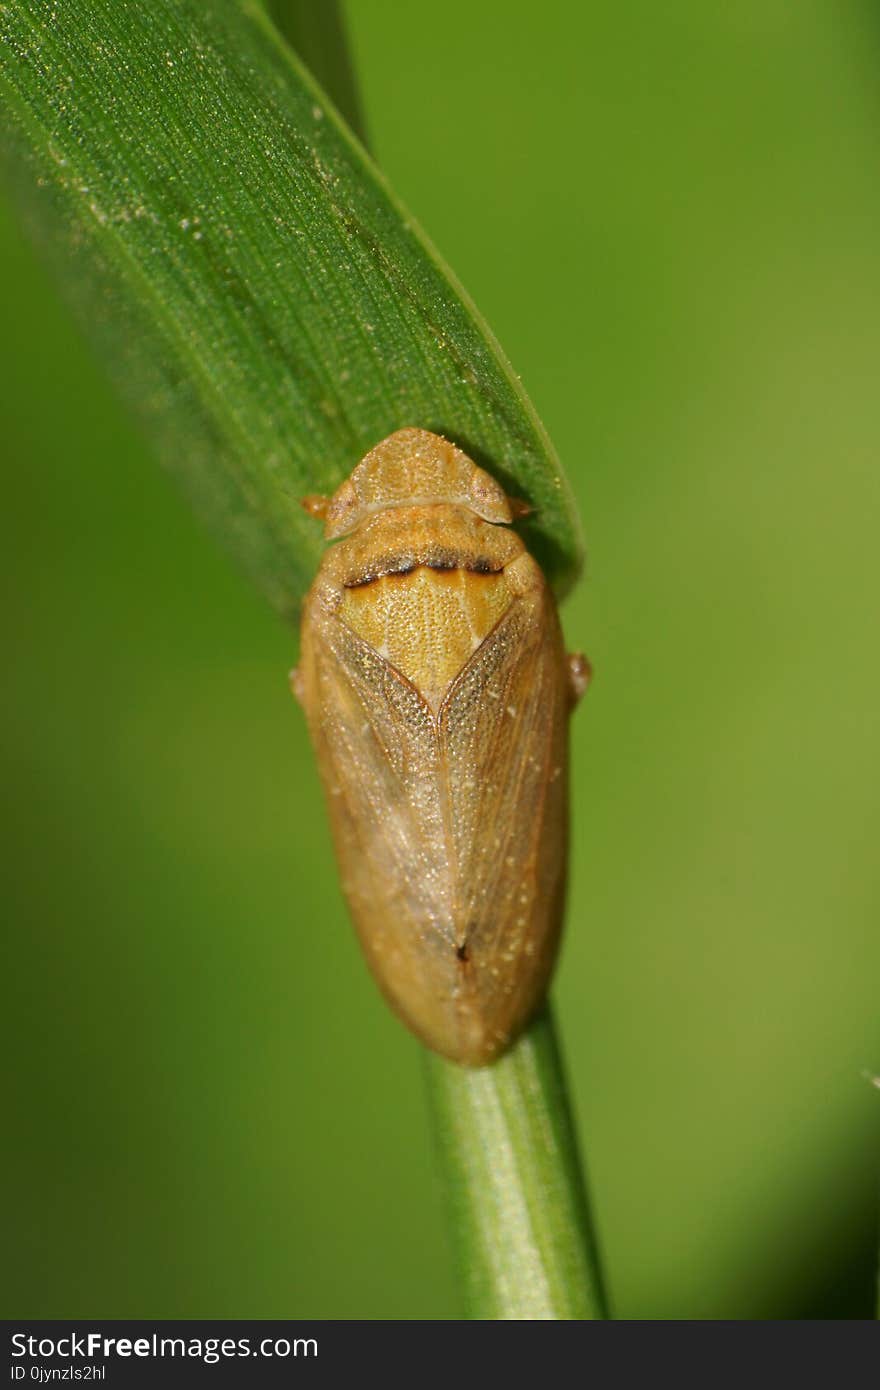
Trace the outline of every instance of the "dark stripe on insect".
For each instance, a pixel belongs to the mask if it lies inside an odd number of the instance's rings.
[[[403,564],[396,564],[389,562],[387,567],[383,566],[358,577],[345,581],[343,587],[347,589],[354,589],[366,586],[381,578],[390,577],[404,577],[421,568],[444,572],[460,569],[482,575],[491,575],[501,573],[504,567],[500,564],[494,564],[482,556],[469,561],[438,556],[429,560]]]

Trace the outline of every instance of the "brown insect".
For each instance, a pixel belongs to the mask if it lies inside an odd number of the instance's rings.
[[[371,970],[392,1007],[427,1046],[460,1063],[484,1065],[505,1049],[543,999],[556,957],[563,909],[567,834],[567,736],[569,711],[589,680],[589,668],[583,656],[566,657],[553,597],[539,568],[508,523],[528,508],[507,497],[498,483],[447,440],[421,429],[402,429],[371,449],[331,498],[306,498],[306,509],[325,520],[325,536],[339,542],[327,551],[304,604],[300,666],[291,681],[305,711],[325,790],[345,895]]]

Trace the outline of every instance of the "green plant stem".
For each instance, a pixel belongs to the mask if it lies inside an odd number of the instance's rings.
[[[548,1006],[504,1057],[490,1067],[469,1070],[430,1055],[427,1065],[428,1090],[435,1116],[444,1173],[454,1215],[453,1233],[469,1317],[480,1319],[594,1319],[608,1316],[598,1254],[552,1015]]]

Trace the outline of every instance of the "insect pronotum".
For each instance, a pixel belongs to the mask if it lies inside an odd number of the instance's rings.
[[[566,657],[554,601],[541,571],[509,524],[524,508],[453,444],[427,430],[400,429],[369,452],[331,498],[307,497],[303,506],[324,520],[329,547],[304,603],[300,665],[291,678],[316,748],[345,895],[369,966],[392,1008],[427,1046],[462,1064],[487,1064],[507,1047],[543,999],[555,961],[563,911],[567,839],[567,745],[569,712],[590,678],[583,656]]]

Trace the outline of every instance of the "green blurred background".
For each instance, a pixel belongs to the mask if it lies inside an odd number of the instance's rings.
[[[592,655],[597,679],[574,724],[573,871],[569,930],[555,995],[617,1315],[645,1317],[870,1317],[874,1290],[879,1096],[860,1073],[880,1067],[878,884],[878,461],[880,25],[868,0],[639,4],[448,0],[440,9],[375,0],[347,8],[372,145],[392,182],[472,292],[507,350],[554,438],[583,509],[589,572],[563,614],[569,641]],[[134,433],[5,208],[2,214],[2,413],[7,674],[0,731],[9,787],[2,838],[8,909],[3,1018],[12,1077],[2,1161],[6,1209],[4,1316],[442,1318],[459,1316],[416,1046],[384,1009],[363,967],[342,905],[304,723],[285,687],[294,642],[198,526]]]

